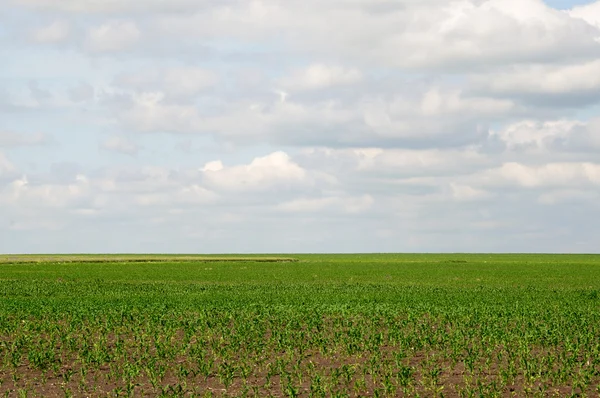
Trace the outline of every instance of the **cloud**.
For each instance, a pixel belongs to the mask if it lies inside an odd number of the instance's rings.
[[[164,75],[164,80],[165,92],[169,95],[177,97],[184,97],[191,96],[200,92],[207,88],[215,85],[218,81],[216,74],[209,70],[199,68],[185,67],[180,68],[172,68],[167,70]]]
[[[13,0],[14,3],[32,7],[50,10],[56,10],[79,13],[140,13],[168,11],[183,12],[193,11],[195,9],[201,8],[202,4],[194,0],[171,0],[167,2],[160,0],[130,0],[126,1],[116,0],[105,0],[101,1],[95,0]]]
[[[96,52],[114,52],[130,48],[143,37],[133,19],[142,15],[154,38],[144,44],[155,49],[156,55],[166,39],[173,47],[187,46],[190,40],[200,43],[209,42],[216,37],[248,43],[259,40],[277,41],[284,49],[314,57],[413,70],[432,69],[457,71],[495,69],[500,65],[529,62],[560,63],[582,59],[593,59],[600,54],[600,28],[594,24],[597,4],[575,9],[568,13],[552,9],[541,0],[463,0],[449,3],[437,0],[418,2],[407,0],[396,2],[389,0],[375,2],[364,0],[348,2],[329,2],[292,0],[283,3],[273,0],[246,2],[195,2],[188,0],[168,2],[154,1],[100,2],[89,0],[78,2],[68,0],[58,1],[20,0],[20,4],[66,12],[107,13],[129,19],[114,19],[89,30],[86,49]],[[304,74],[303,79],[318,85],[339,77],[339,70],[332,72],[329,67],[315,67]],[[342,26],[330,23],[337,20],[346,22]],[[356,71],[345,78],[356,79]]]
[[[569,15],[578,18],[582,19],[589,23],[600,27],[600,1],[596,1],[582,6],[575,7],[569,11]]]
[[[277,144],[313,146],[363,147],[387,141],[388,145],[437,146],[441,144],[454,146],[487,136],[486,125],[515,113],[517,107],[509,100],[466,95],[460,91],[435,88],[422,93],[412,93],[406,96],[363,98],[348,102],[333,99],[299,100],[286,99],[284,102],[272,95],[270,99],[244,100],[213,104],[211,113],[201,113],[201,108],[191,103],[181,103],[169,102],[164,92],[147,92],[133,95],[133,105],[128,108],[117,108],[118,118],[125,128],[143,132],[164,132],[210,134],[226,141],[246,145],[260,139]]]
[[[487,191],[480,189],[474,188],[468,185],[464,185],[455,183],[450,183],[449,187],[450,187],[452,198],[459,201],[475,201],[488,198],[491,196]]]
[[[112,20],[98,26],[89,28],[85,44],[85,48],[93,53],[110,53],[124,51],[132,47],[139,41],[142,35],[134,21]]]
[[[363,175],[373,175],[403,177],[434,176],[454,175],[482,169],[494,164],[494,160],[487,155],[474,148],[448,149],[427,149],[423,150],[413,149],[367,148],[340,149],[318,148],[311,148],[303,151],[302,163],[311,164],[316,168],[339,172],[346,170],[352,170]]]
[[[594,119],[588,123],[575,120],[561,120],[540,122],[532,120],[525,120],[507,126],[503,129],[498,131],[491,131],[492,139],[496,138],[504,144],[507,150],[511,151],[530,152],[534,151],[543,152],[578,152],[585,155],[592,151],[600,149],[600,121]]]
[[[593,204],[597,204],[600,196],[597,192],[573,189],[559,189],[541,194],[538,199],[539,203],[550,206],[573,203],[581,205]]]
[[[284,4],[273,1],[241,3],[235,7],[229,5],[208,7],[185,16],[167,16],[160,18],[157,27],[162,33],[180,36],[192,36],[202,39],[215,35],[231,37],[241,40],[262,39],[275,36],[299,52],[325,57],[329,54],[335,54],[335,58],[375,65],[415,69],[430,68],[461,71],[495,67],[514,62],[556,62],[560,53],[562,63],[570,59],[592,58],[600,54],[597,39],[600,35],[597,27],[547,6],[540,0],[501,0],[479,1],[472,0],[451,2],[431,1],[423,3],[408,1],[399,2],[383,1],[376,4],[366,1],[344,2],[289,1]],[[343,25],[330,24],[333,20],[344,21]]]
[[[202,132],[204,124],[195,106],[191,105],[169,104],[164,101],[165,95],[161,92],[145,92],[138,95],[133,95],[133,105],[128,109],[123,110],[119,109],[119,118],[125,127],[144,132],[175,132],[179,133]]]
[[[49,25],[38,28],[32,31],[31,37],[35,42],[47,44],[48,43],[59,43],[64,41],[68,39],[70,34],[70,28],[69,24],[65,21],[60,20],[56,20]]]
[[[9,206],[22,208],[27,206],[31,208],[63,208],[71,206],[75,206],[89,194],[89,187],[86,180],[81,177],[71,183],[64,185],[42,184],[30,184],[26,176],[11,182],[0,197],[0,202],[5,206]]]
[[[280,204],[277,208],[283,212],[300,213],[317,213],[326,212],[330,214],[340,212],[353,214],[363,212],[367,210],[373,205],[374,200],[370,195],[366,194],[359,197],[345,197],[333,196],[322,198],[302,198]]]
[[[16,168],[2,152],[0,152],[0,177],[3,177],[7,175],[12,175],[16,170]]]
[[[321,64],[313,64],[306,68],[293,71],[291,74],[283,78],[279,81],[279,85],[284,89],[301,91],[308,90],[317,90],[342,85],[352,85],[362,80],[362,74],[360,70],[353,68],[345,68],[338,66],[329,66]]]
[[[52,138],[48,135],[43,133],[31,134],[26,134],[9,131],[0,131],[0,147],[8,148],[13,147],[46,145],[52,142]]]
[[[100,250],[149,251],[474,251],[597,251],[600,133],[600,26],[597,14],[599,2],[565,11],[555,10],[540,0],[352,0],[330,1],[305,0],[215,1],[172,0],[8,0],[0,16],[3,40],[0,100],[0,221],[0,239],[15,241],[15,250],[57,250]],[[42,146],[54,139],[61,141],[60,148]]]
[[[469,98],[464,96],[460,91],[441,92],[438,88],[433,88],[424,94],[421,104],[421,111],[423,116],[440,116],[465,112],[475,112],[479,115],[505,113],[511,110],[515,105],[510,101],[497,100],[492,98],[478,97]]]
[[[132,174],[128,172],[104,170],[101,174],[94,177],[78,174],[68,181],[53,181],[47,178],[39,178],[31,179],[26,176],[13,180],[0,191],[0,203],[16,211],[22,211],[26,209],[33,214],[44,214],[44,218],[60,218],[61,213],[49,214],[43,209],[54,208],[68,214],[81,216],[98,215],[118,215],[136,211],[143,214],[143,208],[162,207],[166,209],[212,203],[217,199],[217,195],[196,182],[171,175],[169,170],[157,168],[143,168]]]
[[[511,71],[476,76],[472,78],[474,87],[477,92],[501,96],[542,105],[552,105],[562,107],[574,107],[600,101],[600,60],[594,60],[583,63],[579,63],[563,66],[538,64],[513,67]]]
[[[52,98],[52,95],[50,91],[39,87],[39,82],[32,80],[28,82],[28,86],[32,99],[38,103],[44,102]]]
[[[114,136],[105,140],[100,143],[100,148],[106,150],[133,156],[137,154],[141,148],[138,144],[124,137]]]
[[[262,157],[255,158],[250,164],[236,166],[226,167],[219,161],[213,161],[206,164],[202,169],[204,182],[209,186],[219,190],[232,191],[245,191],[266,190],[272,188],[288,189],[298,185],[304,185],[309,183],[309,176],[307,172],[294,162],[291,159],[285,152],[279,151]]]
[[[593,186],[600,185],[600,164],[588,162],[562,163],[550,163],[539,166],[531,166],[516,162],[509,162],[504,164],[499,168],[487,171],[482,173],[481,180],[485,185],[513,185],[526,188],[551,187],[562,187]]]
[[[81,102],[93,99],[95,95],[95,91],[94,87],[87,83],[81,82],[78,85],[69,89],[68,94],[71,100],[77,102]]]
[[[219,80],[218,74],[211,70],[197,67],[174,67],[163,69],[147,69],[137,73],[125,74],[119,76],[115,79],[115,83],[121,88],[132,89],[138,92],[145,92],[152,90],[160,92],[170,98],[180,99],[184,98],[192,97],[218,84]]]

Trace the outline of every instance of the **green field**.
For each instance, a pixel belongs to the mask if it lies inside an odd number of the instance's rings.
[[[367,255],[280,255],[208,256],[172,255],[80,255],[0,256],[0,393],[12,396],[136,396],[412,396],[478,397],[509,396],[598,396],[600,392],[600,255],[371,254]]]

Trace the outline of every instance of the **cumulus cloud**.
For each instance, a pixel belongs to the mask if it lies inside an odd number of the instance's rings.
[[[589,23],[600,27],[600,1],[596,1],[589,4],[581,6],[576,7],[569,11],[569,15],[578,18],[582,19]]]
[[[45,207],[43,208],[63,208],[75,204],[87,195],[89,187],[86,180],[82,178],[65,185],[41,184],[30,184],[28,178],[25,176],[11,182],[0,197],[0,201],[6,206],[30,206],[33,208]]]
[[[539,166],[531,166],[515,162],[509,162],[496,169],[490,170],[483,173],[482,178],[482,182],[487,185],[515,185],[526,188],[549,187],[568,187],[579,186],[600,185],[600,164],[587,162],[567,163],[550,163]]]
[[[0,147],[8,148],[9,147],[30,146],[45,145],[51,143],[52,139],[49,135],[44,133],[30,134],[19,133],[11,131],[0,131]]]
[[[14,3],[32,7],[81,13],[111,13],[134,12],[147,12],[152,11],[156,12],[165,11],[179,11],[183,12],[193,10],[201,7],[196,0],[172,0],[167,2],[160,0],[130,0],[126,1],[116,0],[105,0],[101,1],[95,0],[13,0]]]
[[[553,206],[563,204],[568,204],[573,203],[582,205],[596,204],[600,198],[600,196],[597,192],[573,189],[558,189],[543,193],[538,198],[539,203],[549,206]]]
[[[70,27],[68,23],[60,20],[57,20],[48,25],[38,28],[33,31],[31,36],[33,40],[39,43],[59,43],[65,41],[69,37],[70,31]]]
[[[370,195],[366,194],[359,197],[347,197],[333,196],[322,198],[302,198],[280,204],[277,209],[285,212],[302,213],[335,212],[350,213],[359,213],[368,210],[373,204],[374,200]]]
[[[119,87],[132,89],[138,92],[148,92],[150,89],[162,92],[167,96],[173,98],[183,98],[192,97],[216,85],[219,80],[218,76],[214,71],[207,69],[195,67],[174,67],[160,70],[158,69],[148,69],[133,73],[120,75],[116,79],[116,83]]]
[[[587,62],[559,66],[555,65],[538,64],[513,67],[511,70],[472,77],[474,91],[510,98],[535,104],[550,105],[557,107],[575,107],[600,101],[600,59]]]
[[[217,199],[217,195],[193,180],[175,177],[170,170],[152,167],[140,169],[133,173],[129,172],[105,170],[99,175],[92,177],[82,174],[78,174],[68,181],[53,181],[47,178],[37,178],[33,182],[26,176],[15,179],[6,185],[0,195],[0,203],[18,210],[27,208],[33,211],[41,211],[48,207],[60,209],[68,213],[73,212],[80,215],[103,214],[120,214],[128,211],[135,207],[162,207],[167,209],[179,206],[191,206],[212,203]]]
[[[70,12],[109,13],[133,16],[143,13],[149,15],[152,28],[160,36],[170,37],[174,40],[193,37],[197,40],[208,40],[215,37],[226,37],[244,41],[268,39],[275,36],[298,51],[320,55],[335,54],[335,58],[398,67],[414,68],[477,69],[515,62],[557,62],[556,55],[561,54],[560,63],[570,59],[593,58],[600,53],[597,39],[600,35],[598,26],[594,24],[597,4],[575,9],[568,13],[552,9],[541,0],[492,0],[484,1],[468,0],[452,2],[430,1],[423,3],[411,1],[394,2],[390,0],[375,2],[365,0],[348,2],[329,2],[292,0],[284,4],[274,0],[247,2],[195,2],[184,0],[170,2],[64,1],[19,0],[23,4]],[[94,51],[119,51],[129,47],[142,36],[132,21],[110,21],[89,31],[88,48]],[[315,69],[308,74],[310,81],[331,80],[331,71]],[[346,21],[343,25],[331,24],[333,20]]]
[[[541,0],[346,0],[174,1],[8,0],[0,16],[5,45],[1,51],[8,61],[1,70],[0,111],[0,217],[0,238],[18,236],[19,248],[29,248],[28,242],[44,242],[46,249],[98,250],[97,242],[107,242],[105,250],[220,251],[472,251],[569,250],[597,251],[598,186],[600,182],[600,126],[598,111],[600,87],[600,2],[564,11],[554,9]]]
[[[416,143],[423,146],[460,145],[484,135],[486,126],[494,121],[514,113],[517,107],[509,100],[466,95],[460,91],[435,88],[425,92],[403,96],[363,98],[348,103],[335,99],[304,101],[288,99],[284,101],[273,96],[269,99],[250,101],[242,100],[215,106],[212,114],[201,113],[201,108],[189,103],[169,102],[164,92],[147,92],[133,95],[133,106],[123,109],[117,109],[118,119],[127,128],[143,132],[164,132],[212,134],[233,142],[246,143],[261,139],[280,144],[311,146],[323,145],[342,146],[365,146],[386,140],[397,145]],[[448,139],[439,141],[440,136]]]
[[[441,116],[445,114],[454,114],[464,112],[475,112],[481,115],[509,112],[514,105],[511,101],[505,101],[482,97],[468,98],[463,97],[461,91],[453,91],[442,94],[439,89],[435,88],[426,92],[423,97],[421,104],[421,111],[424,116]]]
[[[308,90],[315,90],[342,85],[350,85],[359,82],[362,78],[362,74],[360,70],[353,68],[346,68],[338,66],[331,66],[320,64],[314,64],[306,68],[293,71],[291,74],[283,78],[279,81],[279,85],[284,89],[301,91]]]
[[[518,68],[514,71],[509,73],[498,73],[493,76],[487,76],[480,79],[481,83],[488,86],[493,92],[502,93],[510,93],[531,92],[549,94],[566,94],[575,91],[596,91],[600,86],[600,59],[585,63],[565,66],[552,66],[538,65]]]
[[[491,197],[490,193],[484,190],[471,187],[472,186],[454,183],[450,183],[449,187],[450,187],[452,197],[457,200],[462,201],[474,201]]]
[[[89,29],[85,43],[86,49],[94,53],[107,53],[124,51],[130,48],[138,42],[142,35],[135,22],[131,21],[112,20],[100,25]]]
[[[596,120],[585,122],[574,120],[561,120],[540,122],[532,120],[525,120],[507,126],[503,129],[498,131],[491,131],[491,137],[500,140],[506,147],[510,151],[566,152],[586,153],[600,148],[600,122]]]
[[[16,171],[16,168],[1,151],[0,154],[0,176],[11,174]]]
[[[183,17],[173,16],[162,18],[158,26],[164,34],[191,35],[202,38],[214,34],[245,39],[249,37],[260,38],[279,33],[282,38],[301,51],[322,54],[333,53],[346,59],[395,67],[418,68],[446,68],[475,69],[513,62],[551,61],[560,52],[563,60],[585,57],[589,58],[598,54],[598,28],[582,20],[550,8],[540,0],[508,1],[499,0],[479,1],[435,2],[420,3],[411,1],[398,2],[384,1],[375,4],[366,1],[346,2],[322,2],[290,1],[283,4],[273,1],[242,3],[238,7],[216,6]],[[344,20],[344,25],[331,24],[331,20]]]
[[[365,148],[343,149],[311,148],[304,151],[301,157],[304,163],[311,164],[319,168],[339,172],[350,169],[362,174],[376,174],[384,176],[408,177],[453,175],[466,172],[479,170],[493,164],[493,159],[473,148],[451,149],[427,149],[423,150],[415,149]]]
[[[143,132],[175,132],[179,133],[202,132],[203,128],[203,121],[198,112],[197,108],[192,105],[171,104],[164,101],[165,95],[161,92],[144,92],[133,96],[133,104],[130,108],[122,110],[118,110],[120,120],[126,127]]]
[[[213,161],[208,163],[202,168],[203,178],[207,185],[216,189],[231,191],[242,191],[265,190],[271,188],[292,188],[294,185],[307,183],[309,177],[306,171],[293,161],[286,152],[278,151],[265,156],[255,158],[250,164],[236,166],[226,167],[219,161]]]

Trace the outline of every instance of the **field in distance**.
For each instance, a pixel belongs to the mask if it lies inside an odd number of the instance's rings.
[[[0,264],[45,263],[128,263],[151,262],[238,262],[242,261],[263,262],[293,262],[298,260],[292,257],[257,255],[248,255],[244,256],[234,255],[198,255],[158,254],[148,254],[146,255],[134,254],[45,254],[38,254],[34,255],[0,255]]]
[[[597,396],[600,392],[600,255],[377,254],[335,255],[50,255],[0,255],[0,394],[36,396],[373,396]]]

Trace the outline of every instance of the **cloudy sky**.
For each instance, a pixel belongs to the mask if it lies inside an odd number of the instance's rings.
[[[117,0],[0,0],[0,252],[510,252],[600,252],[600,1],[568,0]]]

